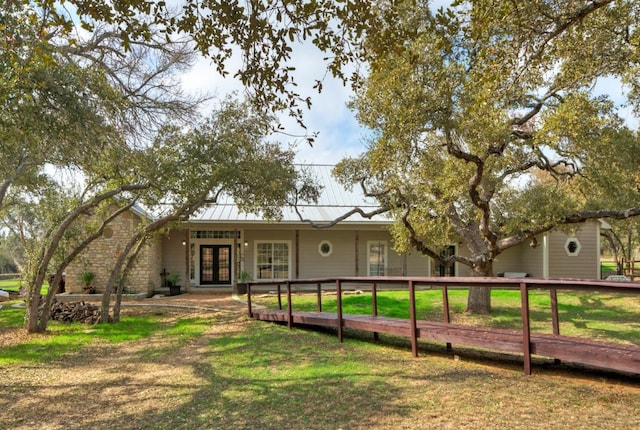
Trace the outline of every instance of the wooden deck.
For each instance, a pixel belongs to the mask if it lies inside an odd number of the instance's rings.
[[[469,279],[451,278],[444,284],[442,278],[435,278],[442,288],[445,313],[445,322],[415,320],[415,284],[426,282],[433,286],[434,280],[401,278],[408,286],[411,299],[410,320],[377,316],[376,296],[377,284],[388,282],[390,278],[371,279],[359,278],[357,282],[373,283],[373,315],[363,315],[343,314],[341,308],[343,282],[354,283],[355,278],[343,279],[295,281],[306,285],[316,283],[318,290],[318,312],[296,311],[289,306],[283,310],[281,304],[281,288],[277,285],[280,310],[252,309],[250,287],[248,297],[249,314],[255,319],[285,323],[291,328],[296,325],[327,327],[336,329],[341,342],[344,328],[403,336],[411,339],[414,357],[418,354],[417,341],[421,339],[445,343],[448,347],[455,345],[481,348],[503,352],[522,354],[525,374],[531,374],[531,356],[535,355],[592,367],[640,375],[640,346],[601,341],[560,335],[559,328],[556,291],[559,287],[571,290],[580,289],[603,291],[640,292],[640,285],[635,283],[585,282],[558,285],[558,281],[546,284],[552,296],[553,334],[532,333],[529,329],[528,288],[540,288],[539,280],[510,280],[519,286],[523,298],[522,303],[523,330],[519,331],[457,325],[449,322],[447,286],[463,284],[469,286]],[[337,284],[338,312],[322,312],[320,285]],[[291,282],[286,284],[287,304],[291,304]],[[497,283],[503,286],[508,283],[503,280]],[[486,281],[480,285],[491,286]]]

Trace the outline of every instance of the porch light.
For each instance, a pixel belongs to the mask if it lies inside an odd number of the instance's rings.
[[[183,240],[182,243],[183,246],[186,246],[186,240]]]

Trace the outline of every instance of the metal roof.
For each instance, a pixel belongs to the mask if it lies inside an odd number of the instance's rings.
[[[369,212],[379,207],[376,200],[365,196],[360,187],[356,186],[351,190],[346,189],[338,183],[331,173],[334,166],[330,165],[314,165],[306,164],[295,166],[300,170],[304,169],[313,177],[322,188],[317,204],[299,204],[298,209],[304,219],[319,223],[333,221],[356,207],[360,208],[365,212]],[[271,222],[256,214],[241,212],[229,196],[221,196],[218,203],[204,207],[190,218],[190,222],[247,222],[254,223]],[[389,218],[383,215],[377,215],[370,219],[355,214],[340,223],[389,223]],[[293,207],[282,207],[282,218],[277,222],[284,223],[301,223],[300,218]]]

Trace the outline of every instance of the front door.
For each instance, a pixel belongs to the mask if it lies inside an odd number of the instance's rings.
[[[200,250],[200,284],[205,285],[231,285],[231,267],[232,269],[231,255],[232,245],[201,245]]]

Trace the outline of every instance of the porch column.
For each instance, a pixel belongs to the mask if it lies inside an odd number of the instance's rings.
[[[190,290],[190,229],[188,226],[185,230],[185,237],[183,241],[184,246],[185,250],[185,281],[184,286],[185,292]]]

